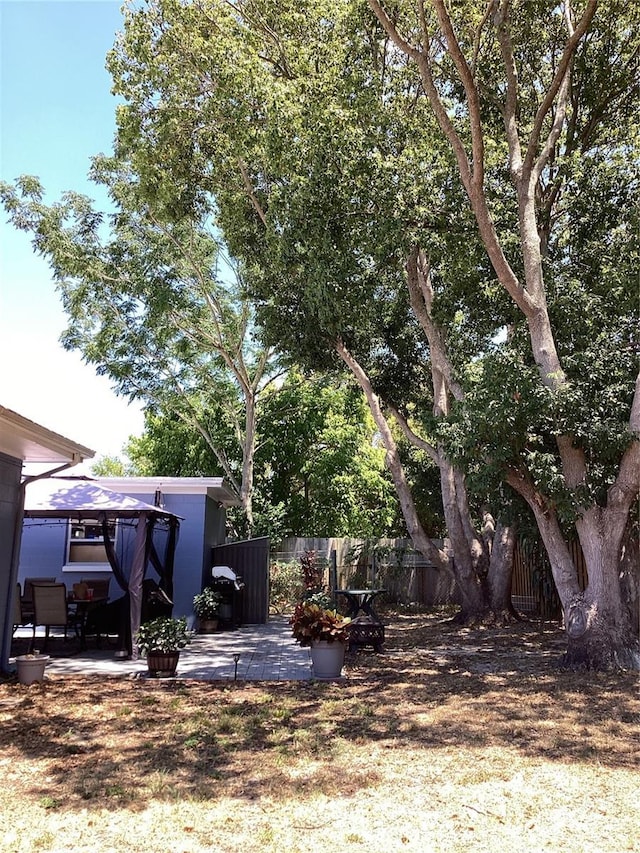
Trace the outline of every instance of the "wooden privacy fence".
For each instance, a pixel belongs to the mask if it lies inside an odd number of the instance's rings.
[[[548,557],[545,550],[538,543],[520,539],[516,545],[512,578],[512,602],[517,610],[533,613],[546,618],[559,618],[561,614],[561,606],[556,590]],[[578,581],[581,589],[585,589],[588,582],[585,560],[579,542],[573,541],[569,543],[570,552],[578,573]]]
[[[330,586],[330,565],[335,561],[338,588],[368,586],[385,587],[390,601],[406,604],[413,603],[427,606],[459,603],[459,592],[454,580],[447,572],[440,570],[411,548],[410,540],[403,539],[384,539],[375,541],[335,538],[316,539],[293,538],[284,540],[271,555],[272,560],[290,561],[297,560],[307,551],[315,551],[319,561],[323,564],[325,585]],[[521,540],[516,544],[512,581],[512,600],[515,609],[548,618],[560,618],[561,610],[546,552],[538,543]],[[579,583],[584,590],[587,584],[587,573],[581,549],[577,542],[572,542],[569,547],[578,570]],[[448,544],[445,540],[436,544],[446,549]]]
[[[286,561],[298,560],[308,551],[314,551],[323,567],[325,586],[331,587],[330,569],[334,564],[336,572],[337,588],[378,586],[387,589],[387,599],[397,603],[431,605],[458,603],[459,595],[454,579],[449,573],[440,570],[412,549],[410,541],[406,539],[363,540],[342,538],[320,539],[291,538],[283,541],[271,555],[272,560]],[[446,542],[436,542],[440,547],[446,547]]]

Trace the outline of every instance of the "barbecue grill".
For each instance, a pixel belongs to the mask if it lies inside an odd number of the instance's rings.
[[[212,571],[212,578],[210,587],[222,596],[219,615],[219,629],[233,629],[241,627],[243,621],[244,583],[241,576],[228,566],[213,566]]]

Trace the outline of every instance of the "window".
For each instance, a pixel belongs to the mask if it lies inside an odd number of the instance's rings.
[[[66,560],[64,570],[71,571],[83,568],[99,571],[111,571],[103,539],[101,522],[97,519],[84,519],[80,522],[71,520],[68,527],[67,548]],[[109,537],[115,546],[117,531],[117,524],[114,520],[108,523]]]

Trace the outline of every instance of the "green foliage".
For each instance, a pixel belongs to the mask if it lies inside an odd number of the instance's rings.
[[[141,437],[131,437],[126,446],[126,453],[142,476],[178,476],[191,477],[220,475],[222,471],[218,458],[200,432],[177,416],[148,412],[144,416],[145,429]],[[228,466],[239,477],[241,469],[241,449],[231,434],[225,431],[221,422],[216,420],[217,410],[204,410],[201,418],[208,432],[216,435],[217,445],[224,451]]]
[[[120,208],[112,244],[101,246],[99,217],[82,197],[70,196],[46,209],[38,182],[24,178],[14,190],[3,188],[3,200],[17,227],[32,231],[37,249],[52,256],[77,326],[66,343],[85,346],[90,361],[115,352],[107,369],[128,393],[139,394],[137,382],[153,383],[158,366],[172,370],[180,388],[158,410],[185,398],[216,450],[216,460],[236,480],[241,459],[219,436],[241,433],[242,397],[233,379],[217,370],[218,384],[204,381],[223,350],[202,343],[216,333],[205,294],[216,298],[226,344],[239,343],[238,330],[259,328],[263,340],[284,350],[304,371],[341,374],[335,344],[341,340],[358,360],[378,393],[468,471],[476,507],[490,495],[508,505],[505,469],[523,472],[567,522],[589,500],[603,503],[631,437],[628,428],[638,357],[638,101],[640,13],[636,4],[604,1],[575,53],[568,114],[536,186],[536,220],[543,258],[544,292],[534,294],[548,310],[556,348],[568,382],[553,393],[535,361],[526,321],[498,282],[470,210],[454,155],[438,128],[416,64],[389,41],[364,0],[255,0],[150,1],[140,8],[126,7],[124,29],[108,59],[119,97],[116,158],[96,160],[95,178],[110,185]],[[256,458],[256,519],[279,532],[373,535],[397,526],[397,504],[390,500],[390,481],[381,475],[382,455],[360,397],[328,382],[310,387],[292,380],[276,394],[264,394]],[[502,251],[514,274],[526,282],[518,198],[509,170],[503,111],[506,83],[499,36],[508,34],[517,71],[519,143],[525,156],[528,138],[567,39],[561,6],[545,2],[512,4],[502,31],[476,2],[446,4],[477,83],[484,136],[482,193]],[[462,145],[469,145],[469,109],[432,6],[401,3],[385,4],[404,37],[430,52],[436,85]],[[430,308],[462,394],[449,419],[434,419],[430,348],[407,295],[405,261],[414,244],[424,249],[430,260],[433,290]],[[435,468],[405,444],[407,473],[428,529],[441,533]],[[584,452],[589,476],[579,492],[567,488],[556,443],[563,434]],[[241,287],[230,295],[214,275],[220,232],[241,270]],[[176,452],[165,439],[141,453],[176,464]],[[256,305],[255,326],[232,308],[249,293]],[[184,464],[196,470],[207,463],[193,440]],[[110,281],[123,275],[143,288],[124,296]],[[124,330],[102,316],[112,302],[126,321]],[[165,309],[170,305],[186,309],[188,334]],[[149,344],[152,360],[132,366],[129,354]],[[543,116],[543,139],[559,112],[554,107]],[[105,297],[91,315],[93,287]],[[254,364],[258,348],[243,350]]]
[[[304,597],[304,603],[310,605],[314,605],[326,610],[335,609],[333,600],[330,595],[323,591],[307,591]]]
[[[120,458],[115,456],[100,456],[97,461],[93,462],[90,469],[93,476],[98,477],[113,477],[136,476],[140,474],[135,465]]]
[[[213,619],[218,616],[223,599],[222,595],[218,592],[209,587],[205,587],[202,592],[195,595],[193,600],[194,612],[199,618],[208,619]]]
[[[136,633],[135,639],[141,653],[155,652],[170,653],[186,647],[191,641],[190,633],[187,629],[186,618],[160,617],[142,624]]]
[[[311,646],[314,641],[339,642],[346,642],[348,638],[348,627],[351,620],[339,614],[334,610],[324,608],[316,604],[305,601],[297,604],[294,612],[290,619],[293,635],[301,646]]]
[[[15,226],[32,234],[34,247],[51,265],[70,323],[61,340],[66,348],[80,350],[86,361],[111,378],[119,394],[141,400],[150,416],[161,413],[199,432],[250,517],[251,482],[246,482],[255,446],[255,408],[260,394],[272,378],[275,367],[274,353],[260,344],[251,306],[244,295],[240,268],[226,256],[208,211],[175,222],[164,219],[153,202],[141,196],[139,180],[128,161],[100,156],[94,159],[91,180],[108,188],[116,211],[108,218],[97,212],[87,198],[70,192],[54,205],[43,204],[43,189],[35,178],[20,178],[14,186],[0,185],[1,199]]]
[[[362,397],[353,386],[333,378],[316,376],[306,379],[294,370],[290,370],[280,388],[265,391],[258,409],[253,501],[255,535],[269,535],[275,542],[289,535],[378,535],[390,535],[403,529],[396,497],[384,465],[384,453],[375,443],[374,425]],[[136,470],[144,475],[185,476],[210,476],[220,473],[219,463],[201,436],[178,418],[146,413],[144,435],[129,442],[126,451]],[[203,413],[203,423],[218,436],[229,466],[239,477],[241,462],[238,445],[229,436],[224,443],[223,431],[215,427],[215,408]],[[243,519],[230,511],[227,515],[238,536],[243,536]]]
[[[285,612],[293,608],[296,602],[302,599],[305,590],[300,563],[296,561],[287,562],[281,561],[273,561],[270,565],[270,604],[279,612]]]
[[[314,376],[307,380],[292,370],[276,395],[267,395],[259,425],[259,446],[256,453],[256,525],[262,509],[281,507],[280,524],[281,536],[351,536],[387,535],[403,529],[397,502],[391,481],[385,471],[384,451],[376,445],[375,428],[361,393],[351,384],[328,377]]]

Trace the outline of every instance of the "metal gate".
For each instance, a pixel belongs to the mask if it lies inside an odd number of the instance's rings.
[[[213,547],[211,551],[211,567],[218,565],[228,566],[241,577],[244,584],[242,621],[246,624],[264,624],[268,621],[269,605],[269,557],[270,541],[267,536]]]

